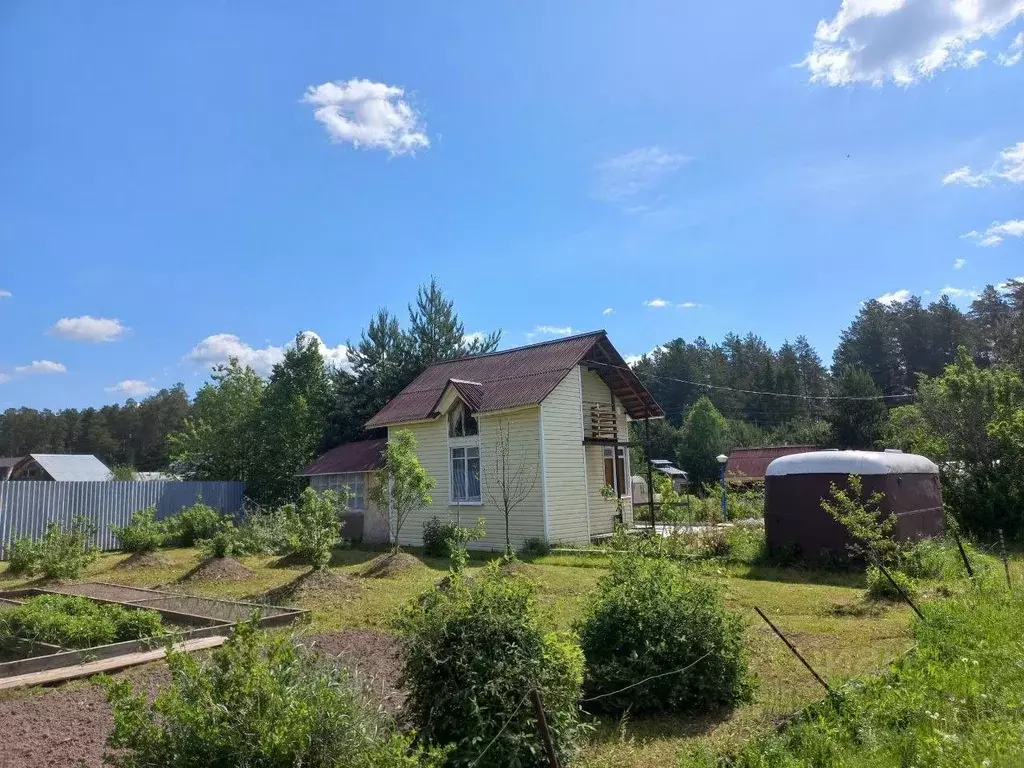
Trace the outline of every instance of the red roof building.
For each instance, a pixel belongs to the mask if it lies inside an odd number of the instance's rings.
[[[307,477],[336,474],[369,472],[380,468],[383,464],[382,453],[387,443],[386,438],[345,443],[337,446],[315,460],[300,472],[298,476]]]
[[[726,466],[726,479],[735,482],[750,482],[763,481],[769,464],[775,459],[785,456],[819,450],[815,445],[787,445],[752,448],[736,448],[731,451]]]

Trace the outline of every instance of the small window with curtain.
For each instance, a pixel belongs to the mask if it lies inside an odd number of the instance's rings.
[[[480,468],[480,450],[478,446],[459,446],[450,448],[451,470],[451,500],[453,504],[468,503],[479,503],[481,499]]]
[[[605,447],[603,451],[605,484],[613,488],[618,496],[626,496],[629,491],[625,468],[625,447]]]
[[[464,404],[460,402],[449,414],[449,437],[468,437],[478,435],[478,426],[476,418],[471,414]]]

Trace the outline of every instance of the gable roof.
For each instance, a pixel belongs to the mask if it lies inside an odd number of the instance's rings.
[[[746,479],[763,479],[769,464],[775,459],[785,456],[818,450],[816,445],[788,445],[786,446],[774,446],[755,448],[736,448],[730,452],[726,468],[726,475],[727,479],[741,480]]]
[[[481,413],[540,404],[567,374],[581,363],[591,364],[620,400],[632,418],[659,417],[664,415],[659,405],[610,343],[602,330],[497,352],[460,358],[431,365],[366,423],[366,428],[373,428],[433,418],[437,415],[435,409],[448,385],[453,386],[472,409],[471,400],[477,404],[473,410]]]
[[[345,443],[335,447],[315,460],[301,471],[298,476],[306,476],[373,471],[380,468],[384,462],[382,454],[388,439],[383,438]]]
[[[52,454],[31,454],[22,460],[22,464],[33,459],[54,481],[109,481],[112,476],[110,471],[99,459],[92,455]]]

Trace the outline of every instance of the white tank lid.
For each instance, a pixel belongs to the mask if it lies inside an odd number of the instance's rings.
[[[890,450],[882,452],[870,451],[849,451],[826,450],[788,455],[773,460],[767,467],[766,476],[777,476],[803,474],[841,474],[874,475],[897,474],[938,474],[938,466],[925,456]]]

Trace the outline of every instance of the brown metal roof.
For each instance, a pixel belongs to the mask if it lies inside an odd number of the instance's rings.
[[[589,365],[606,381],[632,418],[661,417],[664,412],[608,340],[603,330],[482,355],[465,357],[436,364],[428,368],[366,423],[367,429],[431,418],[445,388],[451,383],[468,403],[471,399],[477,403],[476,412],[488,412],[539,404],[571,370],[580,364]]]
[[[321,456],[300,472],[298,476],[305,476],[372,471],[380,468],[383,464],[383,458],[382,453],[387,443],[387,439],[374,439],[341,444]]]
[[[774,446],[755,448],[735,448],[730,453],[726,468],[726,479],[743,480],[752,479],[759,480],[764,478],[768,466],[774,459],[784,456],[818,450],[815,445],[789,445],[785,446]]]

